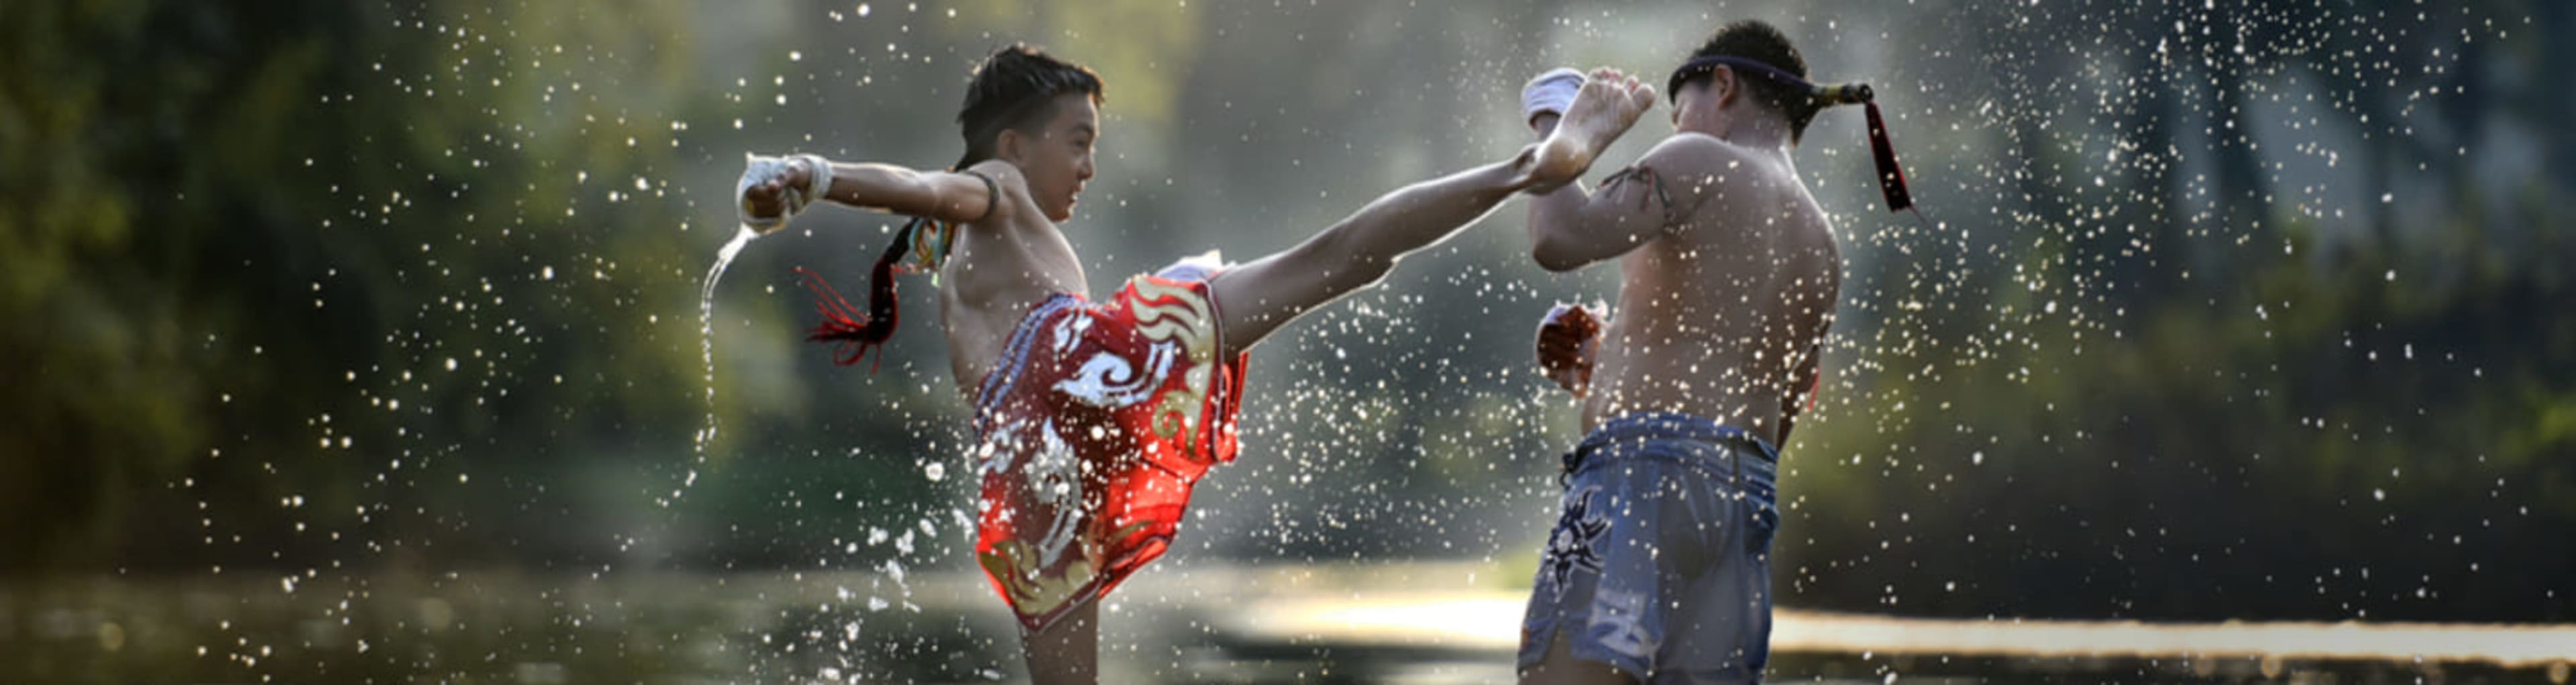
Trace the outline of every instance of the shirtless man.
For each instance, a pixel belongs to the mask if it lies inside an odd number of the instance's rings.
[[[1097,681],[1097,600],[1167,547],[1184,512],[1191,485],[1210,465],[1232,459],[1244,353],[1302,313],[1381,280],[1400,257],[1451,236],[1521,190],[1555,188],[1581,175],[1596,152],[1652,105],[1652,88],[1610,72],[1582,87],[1568,109],[1588,121],[1502,161],[1398,189],[1292,248],[1239,266],[1185,265],[1130,280],[1107,301],[1091,301],[1083,265],[1060,229],[1093,171],[1101,82],[1092,72],[1021,45],[988,56],[975,73],[961,116],[968,151],[953,172],[918,171],[887,164],[830,162],[811,155],[753,160],[740,185],[745,223],[773,231],[815,195],[839,203],[917,217],[879,263],[866,314],[827,294],[818,338],[846,342],[845,364],[886,340],[895,322],[891,268],[918,244],[918,259],[942,276],[941,313],[955,385],[973,399],[982,485],[977,559],[1021,621],[1027,665],[1038,683]]]
[[[1548,375],[1580,398],[1586,438],[1565,459],[1567,489],[1535,581],[1518,660],[1524,683],[1756,682],[1767,658],[1771,598],[1768,549],[1779,519],[1774,507],[1776,457],[1800,401],[1818,376],[1817,355],[1837,302],[1840,262],[1827,217],[1799,179],[1790,153],[1817,109],[1804,84],[1804,59],[1774,27],[1742,21],[1718,30],[1669,81],[1676,132],[1591,192],[1573,183],[1533,199],[1528,222],[1536,262],[1560,273],[1617,257],[1622,278],[1617,315],[1604,330],[1580,307],[1553,313],[1540,332],[1539,353]],[[1534,79],[1524,101],[1538,133],[1595,126],[1585,112],[1550,110],[1574,76],[1563,70]]]

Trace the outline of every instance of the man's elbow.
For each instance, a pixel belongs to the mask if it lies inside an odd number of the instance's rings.
[[[1534,243],[1531,254],[1534,261],[1543,269],[1550,272],[1561,273],[1578,269],[1590,263],[1561,241],[1540,236]]]

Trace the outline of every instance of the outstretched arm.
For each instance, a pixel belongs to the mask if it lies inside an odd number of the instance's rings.
[[[945,172],[923,172],[888,164],[834,162],[831,187],[825,198],[844,204],[952,223],[974,221],[984,217],[996,193],[990,192],[984,180],[967,173]],[[1009,174],[1016,183],[1016,170],[1005,164],[982,164],[973,169],[999,183]]]
[[[831,172],[824,198],[850,206],[948,222],[975,221],[986,216],[995,194],[976,173],[1002,184],[1019,183],[1015,168],[1001,163],[980,164],[970,173],[919,171],[891,164],[827,162]],[[807,163],[790,163],[777,175],[753,184],[745,190],[746,207],[754,217],[775,217],[787,212],[787,188],[809,189],[817,176]]]

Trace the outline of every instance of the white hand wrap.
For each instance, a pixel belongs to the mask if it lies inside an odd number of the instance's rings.
[[[1522,110],[1525,124],[1529,123],[1542,113],[1553,113],[1561,116],[1573,102],[1586,78],[1582,73],[1570,68],[1559,68],[1541,74],[1528,82],[1522,92]]]
[[[737,214],[742,224],[764,234],[783,228],[791,219],[813,203],[826,196],[832,179],[832,170],[828,161],[816,155],[806,154],[787,157],[771,157],[746,154],[746,168],[737,185]],[[773,217],[761,217],[753,215],[748,196],[750,188],[776,181],[782,184],[783,214]],[[786,183],[792,170],[801,165],[806,171],[807,183],[801,186]]]

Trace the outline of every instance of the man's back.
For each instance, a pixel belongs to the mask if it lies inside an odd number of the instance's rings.
[[[1686,132],[1664,142],[1655,157],[1679,163],[1665,165],[1677,172],[1646,180],[1700,201],[1671,207],[1669,226],[1661,235],[1621,257],[1622,284],[1617,314],[1604,336],[1583,417],[1587,432],[1605,419],[1637,411],[1666,411],[1705,417],[1752,431],[1778,444],[1783,413],[1807,386],[1812,369],[1808,360],[1826,333],[1839,288],[1839,258],[1827,218],[1803,185],[1787,157]]]

